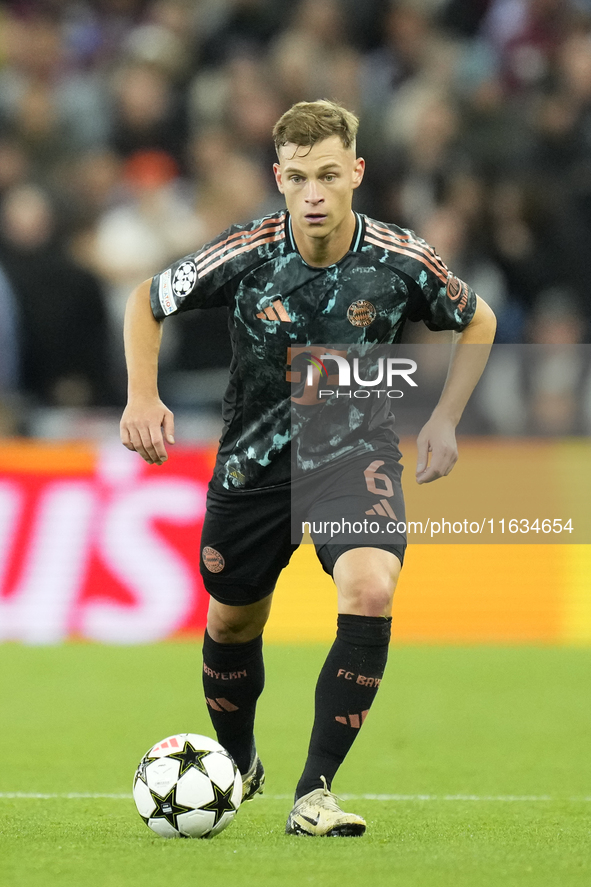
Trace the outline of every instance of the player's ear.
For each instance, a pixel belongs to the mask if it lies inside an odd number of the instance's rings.
[[[280,193],[284,193],[283,185],[282,181],[281,168],[279,163],[273,163],[273,170],[277,186]]]
[[[365,167],[365,160],[362,158],[357,158],[355,162],[353,173],[353,187],[354,189],[358,188],[362,181],[364,175]]]

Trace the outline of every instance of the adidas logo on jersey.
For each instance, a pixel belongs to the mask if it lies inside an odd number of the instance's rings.
[[[267,306],[260,312],[256,314],[256,317],[263,320],[268,320],[282,322],[291,322],[291,319],[288,314],[280,299],[278,298],[272,301],[272,305]]]

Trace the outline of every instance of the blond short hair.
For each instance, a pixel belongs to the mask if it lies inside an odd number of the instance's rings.
[[[359,124],[357,116],[339,104],[328,100],[321,100],[313,102],[299,102],[292,106],[276,123],[273,130],[273,138],[278,155],[279,148],[288,143],[312,147],[315,143],[332,136],[338,136],[346,149],[354,147]]]

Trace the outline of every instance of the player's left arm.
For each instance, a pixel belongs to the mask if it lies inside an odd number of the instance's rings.
[[[422,484],[431,482],[450,473],[458,458],[455,430],[467,403],[486,365],[496,330],[496,318],[489,305],[477,296],[477,305],[472,319],[462,332],[455,348],[447,379],[439,401],[430,418],[418,435],[418,454],[416,474],[417,483]]]

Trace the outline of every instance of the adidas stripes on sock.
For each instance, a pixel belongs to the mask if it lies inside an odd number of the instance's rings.
[[[218,740],[230,754],[243,775],[248,771],[254,745],[254,726],[256,703],[264,687],[264,668],[262,650],[262,635],[246,643],[240,644],[221,644],[213,640],[206,631],[203,646],[203,686],[208,709]]]
[[[354,741],[375,697],[386,666],[391,628],[391,618],[339,614],[337,624],[337,636],[318,678],[315,697],[315,716],[306,764],[296,789],[296,800],[314,789],[323,787],[320,776],[325,776],[329,788],[336,772]]]

